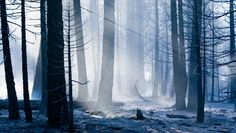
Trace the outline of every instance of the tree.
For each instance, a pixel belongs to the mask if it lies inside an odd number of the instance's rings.
[[[47,56],[47,35],[46,18],[46,11],[45,0],[41,0],[40,3],[40,10],[41,20],[40,18],[41,24],[41,52],[40,50],[41,56],[41,67],[42,71],[40,72],[42,73],[41,78],[42,86],[41,84],[42,89],[40,93],[41,93],[41,103],[40,112],[44,114],[46,114],[47,106],[47,90],[46,92],[47,84],[47,63],[48,65]]]
[[[65,124],[68,122],[68,111],[67,104],[66,85],[65,80],[64,59],[64,46],[63,31],[62,10],[62,0],[48,0],[47,3],[47,8],[48,12],[47,14],[48,42],[48,47],[47,51],[48,65],[47,82],[48,100],[47,110],[48,122],[49,125],[58,126]]]
[[[95,75],[94,82],[94,88],[92,96],[93,98],[97,98],[98,96],[98,91],[100,78],[101,62],[101,49],[100,36],[100,32],[99,15],[99,1],[97,0],[90,0],[90,11],[93,13],[90,13],[90,22],[91,20],[90,28],[93,39],[92,37],[93,50],[94,66]]]
[[[186,93],[185,89],[182,85],[185,81],[185,80],[182,75],[184,71],[183,70],[180,63],[181,63],[179,58],[180,54],[178,40],[178,35],[177,18],[177,7],[176,0],[171,0],[171,38],[172,44],[173,62],[173,78],[175,93],[176,101],[175,105],[177,110],[182,110],[186,108],[185,101],[185,97]]]
[[[115,58],[116,62],[116,78],[117,86],[118,90],[121,90],[122,86],[121,83],[122,83],[121,76],[121,45],[120,41],[121,43],[120,37],[121,39],[121,35],[120,30],[121,30],[119,26],[116,26],[115,33],[115,49],[116,55],[115,53],[116,60]],[[116,4],[116,9],[115,9],[117,13],[116,19],[116,23],[121,23],[120,18],[121,20],[121,13],[119,1],[116,1],[115,6]]]
[[[28,74],[27,61],[27,57],[26,40],[26,33],[25,16],[25,0],[22,0],[21,3],[21,7],[22,15],[21,13],[22,21],[22,66],[23,80],[23,84],[24,100],[24,108],[26,121],[30,122],[31,120],[32,122],[32,113],[30,103],[29,97],[28,82]]]
[[[202,20],[202,0],[197,0],[199,1],[194,1],[193,10],[193,17],[192,36],[192,46],[195,53],[194,53],[195,55],[193,60],[195,65],[194,68],[196,69],[195,72],[196,73],[190,73],[195,76],[194,77],[196,81],[197,97],[197,122],[201,123],[204,122],[204,102],[205,104],[204,98],[202,84],[202,80],[201,55],[201,44]]]
[[[105,0],[104,3],[104,23],[103,42],[103,50],[102,61],[101,74],[101,78],[99,86],[98,105],[111,105],[112,101],[112,95],[113,81],[114,61],[114,50],[115,28],[115,24],[114,26],[115,21],[114,8],[115,0]]]
[[[179,89],[181,90],[182,103],[185,109],[186,104],[185,106],[185,100],[187,88],[187,80],[186,65],[185,46],[185,42],[184,27],[183,10],[183,2],[182,0],[178,0],[178,12],[179,28],[178,26],[179,30],[179,59],[180,71],[179,69],[180,73],[179,72],[180,79],[179,77],[181,84],[179,85],[181,85]]]
[[[78,33],[76,35],[76,45],[78,46],[77,53],[77,58],[78,72],[79,82],[82,83],[86,83],[87,81],[86,62],[85,57],[84,44],[83,33],[82,22],[81,9],[80,0],[73,0],[74,4],[74,14],[75,24],[75,28]],[[84,101],[82,100],[86,100],[88,97],[88,89],[87,84],[82,84],[84,85],[79,84],[79,94],[78,99]]]
[[[231,61],[235,60],[236,55],[235,46],[235,20],[234,16],[235,18],[234,13],[234,0],[230,0],[230,59]],[[235,75],[231,75],[230,78],[230,97],[232,97],[232,98],[236,96],[236,87],[235,83],[236,81],[236,77]],[[234,69],[236,68],[232,67],[231,68],[231,72],[232,74],[236,71]],[[235,98],[231,100],[232,103],[236,103],[235,100],[236,102]]]
[[[197,64],[196,63],[196,38],[195,40],[196,36],[196,32],[193,32],[193,30],[196,31],[195,27],[196,27],[195,21],[195,24],[193,20],[192,25],[192,35],[190,47],[189,64],[189,79],[188,90],[189,88],[188,97],[188,103],[187,108],[190,110],[194,110],[194,112],[197,108],[197,83],[196,79],[197,77],[196,78],[197,75],[195,71],[196,69]],[[196,12],[195,9],[191,9],[195,12]],[[193,15],[194,17],[194,14]]]
[[[72,31],[71,22],[72,21],[71,18],[72,18],[71,14],[70,3],[68,5],[67,17],[68,21],[67,30],[67,45],[68,49],[67,54],[68,58],[67,56],[68,62],[68,77],[69,93],[69,130],[70,132],[74,132],[74,116],[73,99],[73,92],[72,75],[72,61],[71,57],[72,57],[71,51],[72,53],[71,46],[71,29]]]
[[[158,96],[158,87],[159,75],[158,77],[159,71],[158,73],[159,67],[159,61],[158,63],[159,59],[159,13],[158,4],[158,0],[155,0],[156,13],[155,14],[156,20],[155,35],[155,56],[154,60],[155,58],[154,67],[154,86],[153,90],[152,95],[153,98],[157,98]]]
[[[5,0],[1,0],[1,28],[2,36],[3,54],[4,60],[5,76],[7,88],[8,97],[9,109],[9,119],[19,119],[20,117],[18,107],[18,103],[15,89],[15,85],[13,73],[11,60],[11,56],[9,42],[9,29],[7,19],[6,4]]]
[[[212,103],[214,101],[215,87],[215,23],[214,21],[216,20],[213,20],[212,23],[212,75],[211,79],[212,78],[211,95],[211,99]],[[215,9],[214,5],[214,2],[212,2],[212,14],[214,19],[214,7]]]

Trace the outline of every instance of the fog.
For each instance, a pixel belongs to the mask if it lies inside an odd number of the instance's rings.
[[[89,99],[93,100],[97,99],[96,89],[98,89],[98,84],[100,79],[99,70],[101,66],[97,65],[99,60],[101,63],[101,54],[98,56],[97,52],[103,50],[98,48],[98,44],[102,45],[103,25],[103,5],[102,1],[99,1],[99,27],[97,32],[100,32],[95,34],[94,33],[97,27],[91,28],[92,22],[91,15],[98,16],[98,14],[94,13],[90,8],[90,4],[87,0],[82,0],[82,13],[83,27],[85,47],[86,61],[88,81]],[[129,28],[126,21],[127,14],[126,11],[126,0],[118,0],[117,2],[119,6],[116,7],[115,18],[116,16],[116,29],[118,32],[116,34],[116,46],[119,42],[119,57],[117,57],[117,49],[116,47],[114,72],[113,93],[113,101],[120,101],[130,99],[141,99],[135,94],[129,94],[130,87],[128,87],[128,84],[126,68],[134,58],[126,55],[125,45],[128,39],[126,33]],[[143,12],[144,16],[138,16],[138,18],[132,18],[138,21],[142,19],[144,20],[144,28],[141,34],[144,46],[144,77],[142,80],[138,78],[131,82],[137,82],[137,89],[140,94],[145,97],[151,97],[153,88],[153,60],[155,40],[155,8],[154,1],[146,0],[146,7],[150,9]],[[35,76],[36,67],[40,44],[40,28],[37,26],[40,24],[39,17],[40,19],[40,14],[38,10],[33,10],[28,8],[27,15],[27,29],[35,33],[27,32],[27,41],[31,43],[27,43],[29,75],[29,83],[30,97],[32,92],[33,83]],[[20,38],[21,28],[13,24],[9,23],[9,27],[15,38],[16,39],[11,38],[10,42],[15,83],[18,98],[22,100],[23,94],[22,84],[21,51],[21,42]],[[167,47],[172,48],[165,45],[166,37],[170,39],[170,34],[165,35],[165,27],[170,25],[169,21],[164,21],[167,19],[165,14],[169,14],[163,7],[163,1],[159,9],[160,15],[159,14],[160,22],[160,55],[162,59],[157,59],[161,62],[167,62],[166,59]],[[7,98],[5,78],[4,75],[4,65],[0,64],[0,73],[3,73],[0,77],[0,98],[3,99]],[[168,82],[159,82],[160,87],[165,84],[168,86],[167,95],[171,95],[172,81],[172,70],[168,78]],[[76,56],[73,56],[73,79],[78,81]],[[73,88],[75,97],[77,97],[78,91],[78,85],[74,84]],[[219,71],[226,74],[229,72],[228,67],[222,67]],[[218,25],[226,25],[228,24],[221,20],[225,19],[224,17],[217,21]],[[15,19],[9,18],[9,20],[20,25],[20,18]],[[135,74],[141,72],[136,70],[136,72],[130,72],[128,75],[133,77],[138,76]],[[222,12],[224,7],[215,5],[218,12]],[[226,77],[222,76],[221,75],[220,80],[225,87],[224,82],[226,82]],[[226,49],[224,45],[218,45],[217,49]],[[39,7],[39,4],[32,4],[33,7]],[[3,59],[2,50],[0,56],[1,62]],[[8,5],[8,8],[13,8],[16,6]],[[164,72],[168,68],[162,66]],[[173,67],[170,62],[169,68]],[[212,85],[209,80],[208,86]],[[165,77],[160,77],[160,81],[164,78]],[[67,8],[65,3],[63,8]],[[170,60],[172,60],[172,55],[170,55]],[[133,67],[129,69],[135,69],[136,66]],[[117,35],[119,35],[119,39],[117,40]],[[133,42],[138,40],[129,40]],[[133,13],[132,9],[128,9]],[[9,9],[8,13],[12,13]],[[64,3],[69,1],[64,0]],[[98,33],[99,37],[96,37]],[[226,45],[228,42],[224,42]],[[119,10],[119,13],[116,11]]]

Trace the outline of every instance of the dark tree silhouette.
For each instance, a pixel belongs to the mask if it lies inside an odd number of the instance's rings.
[[[21,9],[22,13],[21,11],[22,23],[22,65],[23,81],[24,104],[25,117],[26,121],[30,122],[31,120],[32,122],[32,113],[31,109],[29,96],[28,81],[28,75],[27,60],[27,56],[26,39],[26,32],[25,15],[25,0],[22,0],[21,3]]]
[[[48,96],[47,114],[48,118],[48,124],[51,125],[59,125],[66,124],[67,121],[68,123],[68,111],[67,104],[66,85],[65,80],[64,59],[64,46],[63,31],[62,10],[62,0],[48,0],[47,3],[48,14],[47,15],[48,39],[48,47],[47,51],[48,63],[48,69],[47,78],[48,82],[47,86]]]
[[[41,86],[42,88],[40,94],[41,92],[41,103],[40,112],[44,114],[46,114],[47,106],[47,74],[47,63],[48,65],[47,56],[47,35],[46,18],[46,11],[45,0],[41,0],[40,3],[40,11],[41,17],[40,22],[41,20],[41,52],[40,50],[41,56],[41,70],[42,68],[41,74],[42,72],[41,79],[42,84]]]
[[[235,23],[234,8],[234,0],[230,0],[230,59],[231,61],[235,60],[236,55],[235,44]],[[235,83],[236,81],[236,77],[235,75],[231,75],[233,76],[230,76],[230,97],[234,97],[236,96],[236,87]],[[236,103],[236,102],[235,98],[231,99],[232,104],[233,103]],[[233,74],[234,72],[233,68],[236,69],[233,67],[231,67],[232,70],[231,71]]]
[[[195,58],[193,59],[195,63],[194,62],[195,66],[194,66],[196,70],[192,73],[190,74],[194,74],[194,75],[196,82],[197,96],[197,122],[201,123],[204,122],[204,102],[206,101],[203,101],[204,99],[202,84],[202,80],[201,55],[201,45],[202,21],[202,0],[197,0],[199,1],[194,1],[193,10],[193,21],[192,32],[192,36],[193,50],[195,51],[194,56]]]
[[[177,110],[182,110],[186,108],[185,102],[186,88],[182,86],[185,81],[185,80],[182,76],[183,72],[183,68],[181,66],[179,57],[180,55],[178,39],[178,35],[177,18],[177,5],[176,0],[171,0],[171,38],[172,44],[173,62],[173,78],[175,93],[176,101],[175,105]]]
[[[9,107],[9,119],[19,119],[20,117],[18,107],[18,103],[15,89],[15,85],[13,73],[11,60],[11,56],[9,42],[9,29],[7,21],[6,4],[5,0],[1,0],[1,28],[2,36],[3,54],[4,60],[5,76],[7,88],[8,97]]]
[[[178,0],[178,15],[179,25],[178,27],[179,31],[178,35],[179,33],[179,82],[181,83],[179,87],[181,100],[183,105],[181,106],[184,106],[183,109],[186,107],[185,102],[186,102],[185,100],[187,89],[187,80],[186,65],[185,46],[185,42],[184,37],[185,39],[184,32],[184,25],[183,8],[183,2],[182,0]]]

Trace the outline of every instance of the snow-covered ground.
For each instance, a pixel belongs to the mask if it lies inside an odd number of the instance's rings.
[[[171,107],[173,103],[169,102],[149,101],[150,102],[136,101],[134,102],[127,102],[124,104],[117,104],[109,110],[100,110],[96,109],[94,105],[90,105],[87,109],[77,109],[74,111],[75,115],[75,127],[76,132],[87,132],[91,133],[98,132],[104,133],[109,132],[122,132],[126,133],[135,132],[141,133],[150,132],[154,132],[185,133],[206,133],[229,132],[236,133],[236,113],[233,109],[233,105],[222,103],[210,103],[206,104],[205,120],[205,124],[196,124],[196,112],[179,111],[173,110],[175,109]],[[55,129],[47,127],[47,119],[39,114],[37,111],[33,111],[34,119],[33,123],[26,123],[23,119],[16,121],[11,121],[7,119],[7,111],[1,109],[0,114],[0,133],[5,132],[11,132],[15,133],[22,132],[34,132],[38,133],[45,132],[53,133],[66,132],[65,129]],[[136,110],[137,108],[141,110],[145,117],[145,120],[136,120]],[[23,117],[23,112],[21,112],[21,113]]]

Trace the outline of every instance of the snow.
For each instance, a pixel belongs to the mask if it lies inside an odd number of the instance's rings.
[[[103,109],[101,110],[95,108],[95,105],[90,105],[85,109],[75,109],[74,113],[75,123],[75,128],[76,132],[87,132],[91,133],[98,132],[104,133],[111,132],[131,132],[144,133],[148,132],[153,133],[165,132],[174,133],[204,133],[229,132],[233,133],[236,132],[236,113],[233,105],[225,103],[207,103],[205,110],[205,123],[201,124],[196,123],[196,112],[180,111],[176,111],[173,107],[172,109],[173,102],[165,101],[167,102],[153,101],[148,102],[138,101],[131,101],[123,104],[117,104],[111,108],[106,110]],[[56,129],[47,127],[47,119],[36,111],[33,112],[34,119],[33,123],[26,123],[23,119],[23,117],[17,121],[12,121],[7,119],[7,114],[8,114],[6,110],[0,110],[0,132],[33,132],[39,133],[40,132],[50,132],[54,133],[61,132],[66,132],[66,129]],[[141,110],[146,119],[143,120],[136,120],[136,110],[137,108]],[[183,118],[171,118],[167,117],[168,115],[179,116],[177,115],[186,116]],[[23,116],[23,113],[21,110],[21,116]]]

